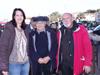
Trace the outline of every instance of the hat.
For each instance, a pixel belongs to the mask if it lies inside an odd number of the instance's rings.
[[[31,20],[32,21],[34,22],[34,20],[35,22],[37,17],[32,17]]]
[[[35,18],[34,21],[47,21],[45,22],[49,21],[49,18],[47,16],[39,16]]]

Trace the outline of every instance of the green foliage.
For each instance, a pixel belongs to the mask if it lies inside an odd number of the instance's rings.
[[[61,18],[61,14],[58,12],[56,11],[52,13],[49,15],[50,22],[56,22],[60,19],[58,18]]]

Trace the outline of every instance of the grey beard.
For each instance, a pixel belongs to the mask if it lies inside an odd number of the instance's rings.
[[[70,25],[67,25],[63,24],[66,28],[70,27]]]

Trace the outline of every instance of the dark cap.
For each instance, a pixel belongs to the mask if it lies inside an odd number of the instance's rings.
[[[35,22],[37,17],[32,17],[31,20],[32,21],[34,22],[34,20]]]
[[[49,21],[49,18],[47,16],[37,16],[39,17],[35,17],[34,21],[47,21],[45,22]]]

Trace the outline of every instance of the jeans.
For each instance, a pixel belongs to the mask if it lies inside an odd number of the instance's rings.
[[[29,75],[29,70],[30,66],[29,62],[27,62],[23,64],[9,64],[9,75]]]

